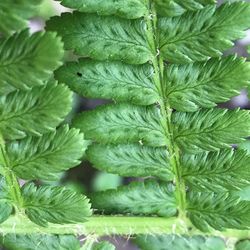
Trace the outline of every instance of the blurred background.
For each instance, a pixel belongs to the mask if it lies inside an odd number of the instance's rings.
[[[60,183],[55,183],[56,185],[61,184],[68,186],[78,192],[86,193],[103,190],[111,188],[115,188],[120,185],[128,183],[134,179],[128,178],[122,178],[118,176],[97,171],[87,162],[83,161],[81,165],[69,171],[62,176]],[[37,17],[30,19],[30,28],[32,33],[44,29],[45,23],[51,16],[59,15],[63,12],[68,12],[70,10],[60,5],[60,3],[52,0],[44,0],[37,13]],[[107,103],[108,101],[97,99],[80,98],[79,96],[75,95],[75,100],[74,107],[71,114],[68,116],[68,123],[76,113],[93,109],[97,106]],[[234,97],[231,101],[218,105],[222,107],[232,108],[239,107],[246,109],[250,109],[250,103],[247,90],[242,90],[241,95]],[[235,42],[235,47],[225,54],[232,54],[236,53],[241,56],[246,57],[250,56],[247,52],[247,46],[250,45],[250,30],[248,30],[244,39]],[[113,237],[108,239],[114,244],[115,244],[118,250],[137,250],[130,239],[124,239],[120,237]],[[75,60],[74,56],[68,52],[65,56],[65,60]],[[220,5],[223,1],[219,1]],[[246,1],[250,3],[250,0]]]

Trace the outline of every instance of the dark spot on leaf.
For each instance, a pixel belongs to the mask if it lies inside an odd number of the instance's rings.
[[[82,74],[79,72],[77,72],[77,75],[80,77],[82,77]]]

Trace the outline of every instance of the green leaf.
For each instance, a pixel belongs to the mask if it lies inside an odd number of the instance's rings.
[[[241,89],[249,85],[250,75],[250,63],[246,63],[245,59],[232,56],[216,59],[211,59],[205,62],[199,63],[180,65],[168,65],[165,70],[166,83],[165,87],[166,97],[169,101],[171,106],[175,109],[181,111],[195,111],[199,109],[199,107],[208,108],[216,106],[216,103],[228,101],[230,98],[239,94]]]
[[[91,60],[81,59],[79,62],[70,62],[56,71],[55,76],[58,81],[66,83],[72,90],[86,97],[93,98],[97,98],[112,99],[121,102],[128,102],[140,105],[149,105],[155,103],[160,99],[153,81],[154,71],[151,65],[147,64],[141,65],[130,65],[119,62],[99,62]]]
[[[57,85],[54,83],[50,82],[45,86],[34,87],[31,91],[16,91],[4,96],[0,97],[0,131],[4,138],[10,140],[20,139],[30,135],[41,136],[41,134],[54,130],[63,120],[63,119],[71,109],[71,104],[72,94],[66,86],[62,85]]]
[[[80,243],[78,239],[74,236],[72,235],[60,235],[38,234],[30,234],[26,235],[20,234],[9,234],[1,236],[0,237],[0,241],[3,246],[9,250],[64,250],[80,250]]]
[[[174,129],[174,138],[179,147],[183,150],[189,153],[198,153],[204,150],[210,151],[214,151],[223,148],[229,148],[231,143],[232,144],[238,143],[244,141],[243,137],[246,137],[250,135],[250,116],[249,111],[236,109],[236,110],[210,109],[206,110],[202,110],[195,113],[185,113],[179,112],[173,113],[172,121]]]
[[[10,91],[17,89],[28,90],[35,86],[44,84],[44,81],[49,79],[56,68],[61,65],[61,61],[64,53],[61,38],[57,37],[56,33],[48,32],[38,32],[31,35],[29,34],[28,30],[24,30],[23,32],[17,33],[6,39],[0,40],[0,94],[5,94]]]
[[[173,180],[174,176],[171,170],[169,162],[169,155],[166,148],[155,148],[131,144],[126,145],[120,145],[116,146],[110,145],[94,145],[89,147],[87,151],[87,157],[90,162],[96,167],[100,170],[103,170],[110,173],[113,173],[128,177],[132,176],[135,177],[146,177],[153,176],[166,181]]]
[[[75,119],[72,126],[79,128],[83,132],[87,139],[94,140],[103,143],[112,143],[116,144],[123,143],[138,143],[153,146],[164,146],[166,142],[163,129],[160,124],[161,117],[159,109],[153,106],[145,107],[140,107],[127,104],[121,104],[117,105],[105,105],[99,107],[93,111],[84,112]]]
[[[215,6],[208,6],[203,9],[196,12],[188,12],[179,17],[167,18],[160,18],[158,23],[159,45],[162,56],[169,62],[180,63],[189,63],[195,61],[201,61],[209,59],[211,57],[216,57],[221,56],[223,51],[233,46],[232,41],[244,37],[244,32],[242,31],[250,27],[250,3],[239,2],[237,3],[227,4],[221,5],[217,10]]]
[[[250,246],[250,241],[248,240],[241,240],[243,241],[239,241],[235,246],[235,250],[249,250]]]
[[[120,60],[132,64],[142,64],[150,60],[152,56],[145,37],[146,23],[142,20],[128,20],[110,16],[104,17],[93,14],[89,14],[74,12],[73,14],[69,13],[64,14],[60,17],[53,17],[47,24],[47,28],[58,32],[58,34],[62,37],[65,44],[65,48],[69,50],[72,49],[79,55],[100,60]]]
[[[115,246],[110,243],[106,241],[99,242],[97,243],[92,240],[87,240],[81,248],[81,250],[114,250],[116,249]]]
[[[125,214],[150,215],[157,215],[159,216],[170,217],[175,215],[177,211],[176,208],[176,203],[174,195],[174,191],[172,186],[165,183],[159,183],[153,180],[149,180],[144,182],[134,182],[127,186],[122,186],[115,189],[96,193],[91,196],[91,201],[93,208],[103,212],[107,214]]]
[[[250,155],[246,151],[242,150],[225,149],[217,152],[206,152],[196,155],[184,155],[182,158],[182,176],[189,187],[193,190],[207,191],[208,190],[216,191],[239,190],[250,185],[250,174],[249,170],[250,160]]]
[[[39,6],[42,1],[40,0],[9,0],[7,1],[1,1],[0,4],[0,33],[9,34],[13,31],[21,30],[22,29],[28,26],[28,21],[24,19],[27,19],[35,15],[37,10]]]
[[[146,3],[140,0],[115,0],[117,1],[111,0],[100,1],[98,0],[80,0],[76,1],[68,0],[58,0],[56,1],[61,1],[61,4],[67,7],[78,10],[78,11],[88,13],[96,13],[99,15],[117,15],[121,17],[131,19],[138,18],[143,16],[148,12],[147,8]]]
[[[75,129],[69,129],[68,126],[64,126],[56,130],[41,137],[33,137],[29,136],[22,140],[9,143],[6,148],[7,153],[9,156],[9,164],[12,169],[19,178],[33,180],[31,179],[53,180],[57,179],[61,172],[80,164],[80,159],[87,147],[83,138],[83,134],[79,134],[79,130]]]
[[[185,12],[188,11],[193,11],[201,9],[205,7],[206,5],[211,4],[215,4],[216,2],[216,0],[154,0],[156,3],[156,8],[159,15],[166,16],[171,16],[169,17],[181,15]]]
[[[61,224],[70,223],[85,222],[87,217],[91,215],[90,205],[88,200],[85,196],[76,193],[64,187],[50,186],[43,186],[37,187],[32,183],[28,183],[22,187],[22,193],[24,200],[24,206],[26,215],[35,223],[41,226],[47,226],[48,222],[52,223]]]
[[[239,197],[231,196],[227,193],[210,193],[206,192],[200,193],[192,192],[188,194],[187,214],[190,219],[196,228],[200,230],[205,232],[209,231],[211,227],[217,230],[223,231],[227,228],[237,229],[241,230],[250,228],[250,201],[242,201]]]
[[[157,250],[161,249],[168,250],[226,250],[224,241],[221,239],[217,237],[211,237],[207,238],[202,236],[194,236],[190,237],[185,235],[181,236],[172,234],[170,235],[141,235],[137,236],[135,241],[138,246],[139,246],[141,250]]]

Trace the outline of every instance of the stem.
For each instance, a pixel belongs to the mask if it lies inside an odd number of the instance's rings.
[[[32,234],[36,233],[43,234],[63,234],[86,235],[104,236],[109,235],[123,235],[146,234],[151,234],[155,235],[160,234],[173,234],[193,236],[195,235],[212,236],[216,236],[224,238],[230,237],[240,239],[250,238],[250,230],[228,230],[221,232],[213,229],[210,233],[203,233],[196,229],[192,229],[191,231],[187,232],[182,225],[182,221],[178,218],[175,217],[171,218],[147,217],[105,216],[93,216],[88,218],[88,222],[76,224],[67,224],[63,225],[57,224],[51,224],[47,227],[42,227],[32,222],[24,215],[19,214],[15,216],[12,216],[6,221],[0,225],[0,232],[3,234],[11,233],[20,234]]]
[[[185,183],[181,175],[180,150],[175,142],[174,137],[173,127],[171,122],[172,110],[166,96],[164,77],[164,62],[160,55],[159,50],[157,46],[157,17],[156,13],[154,9],[153,3],[149,0],[148,2],[149,10],[148,16],[146,19],[148,28],[147,33],[148,42],[151,49],[156,56],[152,58],[152,63],[155,71],[154,80],[156,86],[160,95],[160,99],[159,104],[161,112],[163,119],[161,123],[165,133],[166,143],[170,157],[170,164],[174,173],[175,177],[174,181],[176,188],[176,194],[179,211],[179,215],[181,218],[185,218],[186,202],[186,190]]]

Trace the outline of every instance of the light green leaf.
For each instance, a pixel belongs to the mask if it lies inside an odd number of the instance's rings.
[[[9,250],[64,250],[80,250],[80,243],[78,239],[74,236],[72,235],[60,235],[38,234],[30,234],[26,235],[20,234],[9,234],[1,236],[0,237],[0,241],[3,246]]]
[[[172,186],[165,183],[159,183],[153,180],[149,180],[144,182],[134,182],[127,186],[122,186],[115,189],[96,193],[91,196],[91,201],[93,208],[103,212],[106,214],[126,214],[151,215],[155,215],[167,217],[174,216],[176,213],[176,203],[174,195],[174,191]]]
[[[34,87],[31,91],[16,91],[4,96],[0,97],[0,129],[1,133],[5,139],[12,140],[24,138],[28,135],[32,135],[39,136],[44,133],[54,130],[63,120],[63,119],[71,109],[72,94],[66,86],[62,85],[57,85],[54,83],[50,82],[45,86]]]
[[[62,37],[65,44],[65,48],[69,50],[72,49],[78,54],[87,57],[100,60],[120,60],[132,64],[142,64],[148,61],[153,57],[150,51],[145,37],[146,25],[144,20],[128,20],[110,16],[104,17],[93,14],[89,14],[74,12],[73,14],[69,13],[64,14],[60,17],[53,17],[47,24],[47,29],[55,31]]]
[[[86,97],[95,98],[113,99],[113,100],[121,102],[128,102],[140,105],[149,105],[155,103],[160,99],[153,81],[154,71],[151,65],[147,64],[141,65],[130,65],[118,62],[99,62],[91,60],[82,59],[78,62],[70,62],[56,71],[55,76],[58,81],[65,83],[74,91]]]
[[[87,156],[91,163],[100,170],[103,170],[110,173],[113,173],[128,177],[146,177],[153,176],[166,181],[173,180],[173,173],[171,170],[169,162],[169,155],[166,148],[156,148],[137,145],[131,144],[121,145],[116,146],[110,145],[94,145],[89,147],[87,151]]]
[[[0,1],[0,33],[9,34],[13,31],[21,30],[22,29],[28,26],[28,21],[24,19],[27,19],[35,15],[37,10],[39,6],[42,1],[40,0],[8,0],[6,1]]]
[[[75,119],[72,126],[79,128],[83,132],[87,139],[95,140],[95,141],[103,143],[112,143],[116,144],[123,143],[138,143],[153,146],[164,146],[166,142],[163,129],[160,124],[161,117],[160,112],[157,107],[150,106],[148,107],[140,107],[127,104],[121,104],[117,105],[105,105],[99,107],[93,111],[84,112]]]
[[[220,151],[214,152],[206,152],[196,155],[184,155],[182,158],[182,176],[189,187],[193,190],[207,191],[208,190],[216,191],[239,190],[250,185],[250,174],[249,170],[250,162],[250,155],[246,151],[242,150],[225,149]]]
[[[57,179],[61,172],[80,164],[80,159],[87,147],[86,143],[83,138],[83,134],[79,134],[79,130],[75,129],[69,129],[68,126],[64,126],[56,130],[41,137],[33,137],[29,136],[22,140],[9,143],[6,148],[7,153],[9,156],[9,164],[12,169],[19,178],[33,180],[31,179],[53,180]]]
[[[10,91],[17,89],[28,90],[35,86],[44,84],[44,81],[49,79],[56,68],[61,65],[61,61],[64,53],[63,50],[63,45],[60,38],[56,36],[56,33],[48,32],[38,32],[31,35],[29,34],[28,30],[24,30],[23,32],[17,33],[6,39],[0,40],[0,94],[5,94]]]
[[[171,16],[169,17],[181,15],[185,12],[189,10],[192,11],[198,10],[204,8],[206,5],[211,4],[215,4],[216,2],[216,0],[154,0],[156,3],[156,8],[158,13],[163,16]]]
[[[166,84],[165,88],[166,96],[173,108],[180,111],[195,111],[199,109],[199,107],[208,108],[216,106],[216,103],[228,101],[230,98],[239,94],[241,89],[249,85],[250,75],[250,63],[246,63],[245,59],[232,56],[223,58],[211,59],[203,63],[199,63],[180,65],[168,65],[165,70]]]
[[[241,230],[250,228],[250,201],[242,201],[239,197],[235,196],[231,196],[227,193],[211,193],[207,192],[200,193],[192,192],[188,194],[188,202],[187,206],[188,216],[191,220],[195,227],[202,231],[208,232],[211,227],[217,230],[223,231],[227,228],[237,229]]]
[[[78,11],[88,13],[96,13],[99,15],[117,15],[124,18],[132,19],[141,17],[145,15],[148,11],[147,12],[147,7],[145,2],[140,0],[107,0],[103,1],[95,0],[80,0],[76,1],[68,0],[58,0],[56,1],[61,1],[61,4],[67,7],[78,10]]]
[[[195,61],[201,61],[209,59],[211,57],[216,57],[221,56],[223,51],[233,46],[232,41],[244,37],[244,32],[242,31],[250,27],[250,4],[245,2],[237,2],[239,3],[226,4],[222,5],[217,9],[213,6],[208,6],[203,9],[196,12],[188,12],[179,17],[167,18],[160,18],[158,23],[159,41],[160,50],[162,55],[167,61],[177,63],[189,63]]]
[[[177,112],[173,114],[172,120],[174,128],[174,139],[181,149],[189,153],[198,153],[204,150],[210,151],[214,151],[223,148],[229,148],[231,144],[240,143],[238,142],[244,141],[243,137],[246,137],[250,135],[250,115],[249,111],[236,109],[237,110],[209,109],[207,110],[202,110],[195,113],[187,113]]]
[[[42,226],[47,226],[48,222],[52,223],[61,224],[70,223],[85,222],[87,217],[91,216],[91,212],[90,205],[88,200],[85,196],[76,193],[64,187],[50,186],[43,186],[37,187],[32,183],[28,183],[22,187],[22,193],[24,200],[24,206],[26,215],[35,223]]]
[[[207,238],[202,236],[193,236],[191,237],[183,235],[181,236],[172,234],[170,235],[141,235],[137,236],[135,241],[138,246],[139,246],[141,250],[160,250],[158,249],[165,250],[226,250],[224,241],[221,239],[217,237],[211,237]]]
[[[250,246],[250,240],[241,240],[243,241],[239,241],[235,246],[235,250],[249,250]]]

